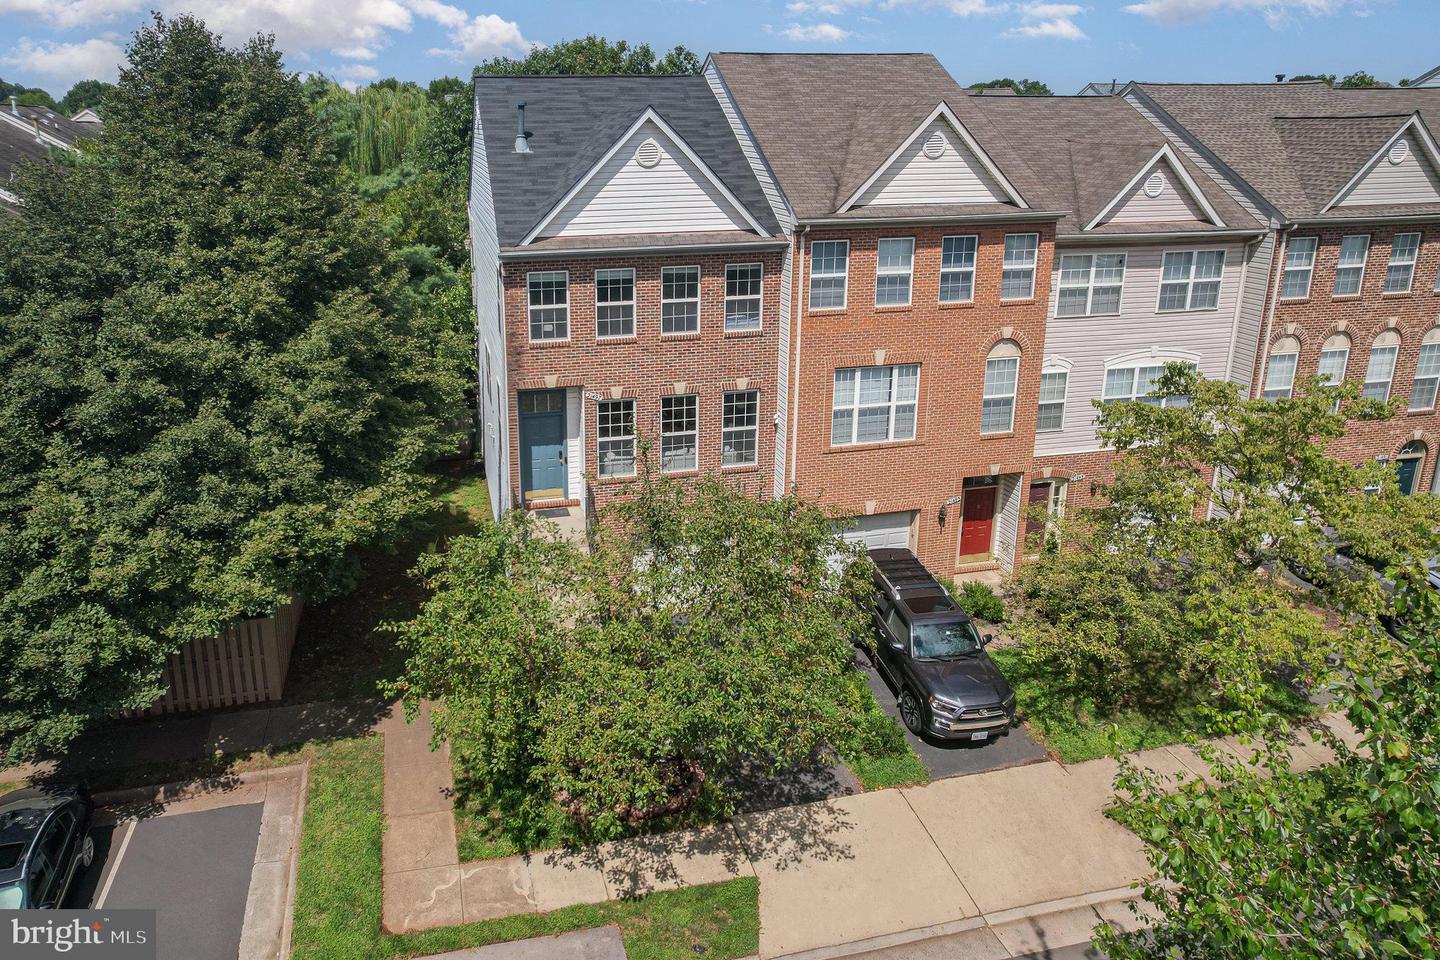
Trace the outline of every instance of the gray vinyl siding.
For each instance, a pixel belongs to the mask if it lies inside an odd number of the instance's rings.
[[[543,237],[590,236],[594,235],[722,231],[751,229],[743,214],[718,190],[708,175],[689,159],[657,125],[651,122],[642,123],[539,234]],[[652,168],[643,167],[634,159],[638,146],[652,138],[660,148],[661,160]]]
[[[1262,339],[1271,278],[1271,272],[1276,250],[1276,234],[1271,231],[1266,233],[1260,243],[1249,245],[1250,259],[1245,272],[1240,304],[1236,316],[1232,352],[1226,376],[1232,382],[1241,386],[1248,397],[1251,390],[1255,365]]]
[[[1051,290],[1044,354],[1045,362],[1064,361],[1070,365],[1062,430],[1036,433],[1036,457],[1101,450],[1095,431],[1093,402],[1102,396],[1107,360],[1153,350],[1157,356],[1196,353],[1199,371],[1211,378],[1226,378],[1230,361],[1232,333],[1240,300],[1242,244],[1195,243],[1096,248],[1057,247],[1055,282]],[[1123,253],[1127,258],[1119,313],[1111,316],[1056,317],[1059,257],[1067,253]],[[1226,258],[1217,309],[1183,312],[1157,312],[1163,254],[1168,251],[1224,249]]]
[[[1010,202],[1008,196],[946,120],[938,119],[927,127],[859,198],[857,206],[905,205]],[[926,141],[937,133],[944,138],[946,146],[943,154],[932,161],[923,151]]]
[[[786,484],[789,415],[792,320],[792,279],[795,271],[793,242],[786,251],[781,280],[778,331],[778,355],[777,359],[775,443],[773,491],[776,498],[784,495]],[[784,235],[788,238],[793,236],[795,219],[788,203],[713,61],[706,60],[704,75]]]
[[[499,269],[499,244],[494,202],[480,115],[476,109],[472,144],[472,164],[468,208],[472,269],[472,295],[476,316],[477,347],[478,417],[481,436],[480,445],[486,469],[490,501],[495,517],[510,509],[508,387]]]
[[[1409,150],[1400,164],[1392,164],[1384,155],[1336,206],[1344,207],[1366,205],[1394,205],[1412,203],[1431,203],[1440,201],[1440,177],[1427,156],[1419,139],[1410,132],[1403,138]]]
[[[1002,569],[1007,572],[1013,572],[1020,520],[1022,497],[1020,491],[1020,475],[1012,474],[999,477],[997,495],[996,525],[993,554]]]
[[[1154,167],[1146,171],[1106,219],[1104,223],[1208,222],[1208,217],[1190,197],[1188,189],[1166,162],[1162,161]],[[1151,198],[1144,191],[1147,182],[1156,171],[1165,179],[1162,191],[1157,197]]]

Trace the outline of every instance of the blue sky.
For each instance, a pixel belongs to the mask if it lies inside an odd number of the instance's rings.
[[[1041,78],[1058,93],[1073,93],[1088,80],[1251,81],[1288,73],[1368,71],[1392,83],[1440,64],[1436,0],[1093,0],[1087,3],[1034,0],[483,0],[0,0],[0,77],[46,88],[59,97],[74,80],[89,76],[113,79],[127,36],[151,9],[195,12],[233,42],[259,30],[274,32],[293,70],[321,71],[353,84],[388,75],[424,82],[443,74],[465,75],[480,59],[593,32],[665,48],[682,43],[701,54],[713,50],[826,51],[931,51],[964,83],[1004,76]]]

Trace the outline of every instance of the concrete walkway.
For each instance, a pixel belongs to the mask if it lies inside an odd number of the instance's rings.
[[[835,945],[873,943],[877,947],[976,928],[1013,926],[1033,917],[1081,907],[1099,910],[1134,896],[1128,886],[1149,871],[1140,839],[1105,816],[1117,763],[1107,758],[1069,766],[1050,761],[740,816],[724,825],[608,844],[574,853],[558,851],[462,864],[456,860],[448,751],[429,751],[429,720],[423,714],[419,723],[406,726],[400,717],[381,725],[386,737],[385,927],[398,932],[591,903],[751,875],[760,878],[760,958],[832,956]],[[1203,776],[1206,765],[1187,747],[1164,747],[1136,755],[1141,763],[1165,775]],[[1329,763],[1329,751],[1307,739],[1291,751],[1297,769]],[[1355,736],[1342,716],[1325,719],[1348,742]]]

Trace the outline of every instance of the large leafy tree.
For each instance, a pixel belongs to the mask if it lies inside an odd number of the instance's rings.
[[[516,58],[501,56],[489,59],[479,66],[479,72],[490,74],[681,74],[698,73],[701,67],[700,59],[685,46],[677,46],[662,54],[657,54],[647,42],[634,45],[624,40],[614,41],[592,34],[581,38],[561,41],[553,45],[533,48],[525,57]]]
[[[991,89],[1008,88],[1021,96],[1053,96],[1053,90],[1042,81],[1026,78],[1015,80],[1007,77],[971,84],[971,89]]]
[[[349,584],[351,547],[392,540],[428,500],[421,467],[447,443],[445,427],[460,389],[454,356],[464,345],[408,308],[403,270],[337,175],[328,138],[268,38],[229,50],[196,19],[157,19],[135,34],[117,89],[106,101],[107,132],[77,164],[31,166],[12,186],[24,201],[24,217],[0,223],[0,660],[0,747],[11,757],[64,747],[90,720],[151,702],[167,654],[239,617],[265,612],[291,592],[322,596]]]
[[[68,115],[73,115],[86,108],[92,108],[103,115],[105,103],[115,90],[114,84],[94,79],[87,79],[76,82],[59,102],[59,109]]]
[[[1318,682],[1329,656],[1340,654],[1393,609],[1393,599],[1356,555],[1380,566],[1410,564],[1435,553],[1440,500],[1401,495],[1391,469],[1374,460],[1353,464],[1330,455],[1327,448],[1346,433],[1347,419],[1388,417],[1389,406],[1360,398],[1354,383],[1331,388],[1310,379],[1292,398],[1275,401],[1243,398],[1230,383],[1210,380],[1181,365],[1171,365],[1149,401],[1098,405],[1098,433],[1117,452],[1114,480],[1103,491],[1107,504],[1060,525],[1061,549],[1045,551],[1015,579],[1021,612],[1012,628],[1033,661],[1078,696],[1109,706],[1150,704],[1159,708],[1208,698],[1214,692],[1263,699],[1267,677],[1288,669]]]
[[[15,97],[18,104],[28,106],[46,107],[57,110],[57,104],[48,92],[40,88],[29,87],[0,79],[0,100],[8,101],[11,96]]]
[[[867,585],[861,563],[837,574],[830,559],[841,544],[821,510],[793,497],[765,501],[714,478],[688,484],[645,476],[604,526],[589,556],[522,515],[513,515],[421,565],[434,593],[417,618],[399,628],[410,659],[398,688],[411,706],[423,698],[438,700],[434,725],[518,832],[557,809],[569,817],[575,837],[609,838],[716,799],[720,776],[742,762],[760,770],[811,758],[824,744],[848,741],[864,688],[854,683],[850,638],[861,628],[859,599]]]

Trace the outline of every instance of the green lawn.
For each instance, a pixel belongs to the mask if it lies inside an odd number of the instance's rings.
[[[1197,707],[1183,704],[1162,715],[1129,708],[1101,714],[1088,702],[1077,702],[1053,692],[1044,673],[1031,667],[1017,647],[991,648],[989,654],[1016,691],[1018,711],[1045,746],[1064,762],[1073,763],[1108,755],[1111,751],[1108,729],[1115,726],[1118,745],[1123,753],[1183,742],[1188,735],[1209,736],[1202,713]],[[1276,686],[1271,704],[1273,708],[1296,717],[1314,713],[1314,707],[1302,696]]]
[[[525,915],[397,936],[381,935],[382,742],[376,737],[332,743],[311,765],[309,791],[303,826],[294,915],[293,956],[297,960],[384,960],[457,950],[486,944],[611,924],[619,926],[630,960],[678,960],[700,956],[725,960],[753,954],[758,948],[758,886],[754,878],[742,878],[719,884],[657,893],[635,899],[563,909],[540,915]]]
[[[857,722],[851,742],[837,746],[841,758],[867,791],[928,782],[928,772],[905,738],[902,728],[883,710],[865,685],[857,670],[858,691],[855,698],[861,705],[862,713]]]

